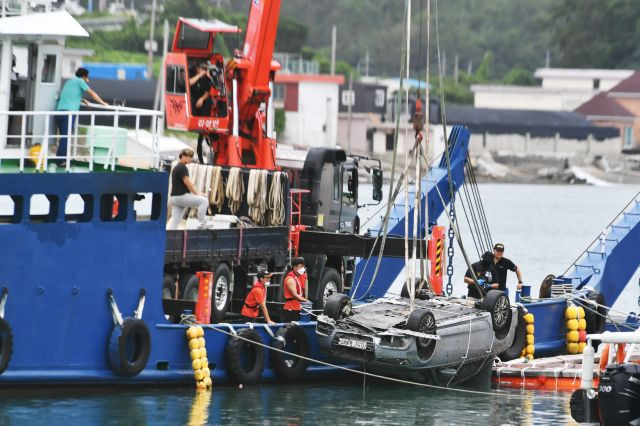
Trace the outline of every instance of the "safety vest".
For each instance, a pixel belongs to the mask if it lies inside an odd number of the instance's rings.
[[[261,303],[265,301],[266,295],[266,289],[264,285],[258,280],[251,289],[246,298],[241,313],[244,316],[253,318],[257,318],[259,311],[259,307]]]
[[[304,297],[304,291],[306,283],[306,273],[299,277],[292,269],[285,277],[284,294],[285,300],[284,309],[291,311],[300,311],[301,309],[300,301],[290,292],[288,286],[287,288],[286,282],[289,277],[293,278],[296,284],[296,293],[299,295]]]

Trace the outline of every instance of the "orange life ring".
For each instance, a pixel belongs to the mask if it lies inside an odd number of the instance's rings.
[[[605,370],[608,364],[610,344],[605,344],[602,352],[599,364],[600,370],[603,371]],[[625,356],[625,343],[621,343],[617,345],[616,360],[617,363],[623,363]]]

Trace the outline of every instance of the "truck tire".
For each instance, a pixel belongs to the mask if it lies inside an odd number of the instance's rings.
[[[260,379],[262,374],[264,359],[264,352],[262,346],[260,346],[263,342],[262,338],[256,330],[248,329],[243,329],[238,332],[238,336],[243,338],[233,337],[230,338],[225,349],[225,363],[228,376],[234,382],[240,384],[256,384]]]
[[[151,339],[149,330],[143,320],[134,318],[125,318],[122,326],[118,325],[114,326],[108,344],[108,356],[111,366],[116,374],[131,377],[135,376],[141,372],[145,367],[149,358],[151,350]]]
[[[408,330],[421,333],[436,335],[436,323],[435,318],[432,312],[426,309],[415,309],[409,316],[406,325]],[[428,360],[434,352],[436,341],[433,339],[416,337],[416,345],[419,357],[423,360]]]
[[[511,346],[499,355],[500,361],[508,361],[519,358],[522,351],[526,344],[526,324],[524,318],[525,314],[523,308],[518,308],[518,316],[517,318],[518,322],[516,328],[514,337]]]
[[[337,293],[342,293],[342,280],[337,270],[328,266],[323,272],[318,287],[316,295],[316,309],[323,309],[330,295]]]
[[[270,345],[274,348],[289,352],[304,357],[309,357],[310,353],[310,346],[305,331],[300,325],[291,324],[279,329],[275,337]],[[270,354],[272,367],[277,375],[280,379],[288,382],[297,381],[303,378],[307,370],[308,360],[277,351],[272,351]]]
[[[503,291],[497,290],[489,290],[482,301],[482,308],[491,314],[492,325],[496,338],[501,339],[507,335],[511,322],[512,314],[508,297]]]
[[[163,278],[162,291],[162,299],[175,299],[176,281],[175,276],[169,274],[165,274]]]
[[[231,273],[227,264],[221,262],[214,271],[211,306],[211,323],[224,321],[231,299],[231,294],[230,290],[231,286]]]
[[[12,330],[8,322],[4,319],[0,317],[0,375],[5,371],[9,364],[11,359],[13,347],[13,335]]]
[[[185,281],[184,288],[182,296],[182,299],[185,300],[197,301],[198,297],[199,285],[199,278],[195,274],[191,274]]]

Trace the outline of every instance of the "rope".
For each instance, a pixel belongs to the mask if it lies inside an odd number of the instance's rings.
[[[244,191],[244,183],[242,179],[242,174],[240,168],[235,167],[230,169],[225,193],[228,203],[229,208],[232,214],[236,214],[240,208],[242,202],[242,198]]]
[[[212,168],[211,174],[209,200],[210,205],[215,207],[219,213],[222,209],[225,195],[224,191],[222,173],[222,169],[219,165]]]
[[[207,328],[244,341],[257,346],[301,359],[318,364],[367,377],[371,377],[398,383],[412,385],[427,388],[443,390],[468,394],[502,397],[514,399],[523,399],[522,395],[496,391],[497,392],[487,392],[468,389],[446,387],[391,377],[359,370],[308,357],[295,353],[289,352],[280,348],[272,347],[264,343],[259,343],[234,333],[226,331],[210,324],[198,324],[204,328]],[[184,314],[181,323],[186,325],[197,324],[193,315],[185,316]],[[556,401],[558,400],[554,397],[537,396],[538,399],[546,399]]]
[[[266,222],[265,219],[265,215],[267,207],[267,195],[268,191],[267,187],[268,177],[268,170],[254,169],[250,171],[247,192],[247,202],[249,209],[249,217],[257,224],[261,225]]]
[[[285,219],[285,205],[283,185],[282,181],[284,176],[284,172],[274,172],[269,190],[268,197],[269,221],[268,223],[272,226],[277,226],[282,225]]]

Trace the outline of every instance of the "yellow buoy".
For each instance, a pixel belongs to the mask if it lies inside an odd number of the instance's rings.
[[[204,331],[202,327],[201,326],[197,326],[199,327],[196,327],[197,331],[197,337],[203,337],[204,335]]]
[[[208,360],[205,356],[204,358],[200,358],[201,363],[202,367],[208,367]]]
[[[530,334],[527,334],[526,337],[526,341],[527,345],[533,345],[534,343],[534,336]]]
[[[530,360],[533,360],[533,356],[532,354],[528,354],[527,356],[526,354],[526,358]]]
[[[578,345],[578,352],[581,353],[582,353],[586,345],[586,342],[579,342]]]
[[[569,331],[567,334],[567,342],[574,343],[578,343],[579,339],[579,332],[577,331]]]
[[[194,371],[194,376],[197,381],[201,381],[204,377],[204,372],[200,369]]]
[[[567,321],[567,329],[571,331],[573,331],[578,330],[579,326],[579,321],[576,319],[572,319]]]
[[[578,313],[578,309],[574,306],[568,306],[565,312],[565,318],[566,320],[577,319]]]
[[[198,358],[197,358],[192,361],[192,367],[194,371],[196,370],[200,370],[202,367],[201,360]]]
[[[205,339],[202,337],[200,337],[198,338],[199,346],[197,347],[201,348],[205,348]]]
[[[534,345],[527,345],[526,347],[526,351],[527,355],[533,355],[535,351]]]
[[[193,338],[199,337],[198,334],[197,328],[193,326],[192,326],[188,328],[186,334],[187,332],[187,337],[190,339],[195,339]]]
[[[533,314],[529,313],[528,313],[524,315],[524,319],[526,324],[533,324],[534,322],[534,318]]]
[[[210,376],[210,369],[208,368],[203,366],[202,370],[205,378],[211,377]]]
[[[586,329],[586,320],[583,318],[582,318],[578,320],[578,330],[583,331],[587,330]]]
[[[191,360],[199,359],[200,357],[200,353],[199,349],[192,349],[190,352],[190,356]]]
[[[578,319],[584,319],[586,314],[584,308],[580,306],[580,307],[576,308],[578,309]]]
[[[212,386],[212,379],[209,377],[205,377],[202,382],[205,386],[207,388],[211,388]]]
[[[199,357],[202,358],[206,358],[207,356],[207,352],[205,347],[203,347],[199,349],[200,355]]]
[[[572,343],[574,342],[566,344],[568,353],[573,354],[577,354],[579,349],[579,347],[578,343]]]
[[[189,340],[189,344],[188,342],[189,347],[191,350],[198,349],[200,343],[198,338],[196,338]]]
[[[527,334],[534,334],[534,325],[532,324],[528,324],[526,327]]]

